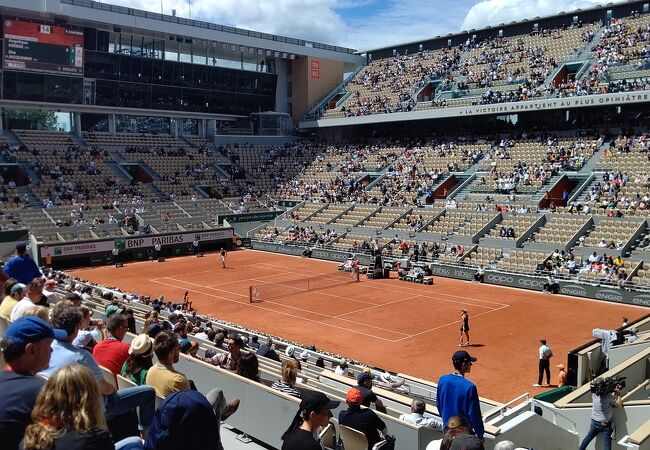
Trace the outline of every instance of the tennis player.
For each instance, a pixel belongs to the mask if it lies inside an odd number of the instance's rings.
[[[221,248],[220,253],[220,257],[222,265],[222,268],[226,268],[226,262],[225,264],[227,253],[224,248]]]
[[[460,329],[460,340],[458,346],[469,346],[470,344],[469,329],[470,331],[469,322],[469,315],[467,309],[461,309],[461,319],[462,323]],[[466,342],[464,342],[464,338],[466,338]]]

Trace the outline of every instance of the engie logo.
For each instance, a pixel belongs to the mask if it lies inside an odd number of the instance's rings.
[[[575,296],[584,297],[588,296],[585,288],[581,286],[569,284],[561,287],[560,292],[561,294]]]
[[[623,298],[621,294],[613,291],[607,290],[598,290],[595,295],[596,298],[609,301],[618,302],[623,302]]]
[[[645,306],[650,306],[650,296],[648,295],[638,295],[633,298],[633,304]]]

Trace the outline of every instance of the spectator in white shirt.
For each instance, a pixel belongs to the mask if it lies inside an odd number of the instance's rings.
[[[442,431],[445,429],[441,420],[429,417],[423,417],[426,410],[426,405],[424,401],[420,399],[414,399],[411,406],[411,413],[407,414],[403,414],[399,416],[399,419],[405,422],[415,425],[425,426]]]

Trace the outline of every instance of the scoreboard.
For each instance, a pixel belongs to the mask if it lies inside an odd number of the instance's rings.
[[[16,20],[4,20],[3,68],[10,69],[45,72],[83,76],[83,32],[64,27]]]

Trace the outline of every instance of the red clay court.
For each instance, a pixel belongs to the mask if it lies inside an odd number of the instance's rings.
[[[434,287],[392,280],[369,280],[362,274],[360,283],[352,283],[314,291],[296,293],[258,303],[249,303],[249,286],[267,283],[280,283],[325,274],[340,277],[335,263],[249,250],[228,253],[226,269],[222,269],[217,253],[202,258],[186,257],[170,259],[163,263],[148,262],[130,263],[121,268],[108,267],[72,270],[72,275],[101,284],[155,297],[164,294],[166,300],[180,301],[187,289],[194,306],[203,314],[306,345],[314,344],[317,348],[389,370],[436,381],[441,375],[452,370],[450,357],[458,348],[460,308],[469,310],[471,346],[468,351],[479,359],[469,376],[478,386],[480,395],[498,401],[507,401],[527,391],[534,395],[544,390],[531,386],[536,382],[539,339],[546,338],[555,355],[552,361],[552,375],[555,382],[554,364],[565,363],[567,351],[590,340],[592,328],[618,328],[624,315],[633,320],[648,312],[645,308],[473,283],[436,277]]]

